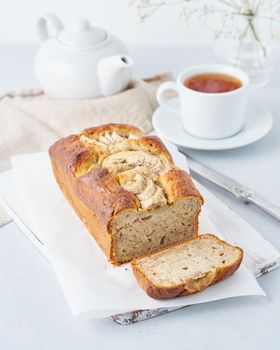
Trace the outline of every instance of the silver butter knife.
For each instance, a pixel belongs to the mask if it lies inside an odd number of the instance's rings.
[[[280,221],[280,207],[273,204],[261,196],[255,193],[255,191],[239,183],[233,179],[214,170],[192,158],[183,153],[187,158],[189,167],[191,171],[199,175],[209,181],[228,191],[236,197],[241,201],[246,204],[252,203],[277,220]]]

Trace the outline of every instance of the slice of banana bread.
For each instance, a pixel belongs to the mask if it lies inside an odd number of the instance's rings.
[[[233,246],[211,234],[202,234],[191,240],[163,250],[157,253],[133,260],[131,264],[136,278],[139,284],[150,297],[157,299],[163,299],[192,294],[201,291],[209,286],[218,282],[233,274],[240,266],[243,256],[243,252],[241,248]]]

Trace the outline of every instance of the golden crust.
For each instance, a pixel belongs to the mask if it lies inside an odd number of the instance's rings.
[[[211,234],[203,234],[195,237],[187,242],[191,242],[193,240],[199,239],[204,236],[210,236],[216,240],[221,242],[228,246],[236,248],[240,253],[237,259],[231,263],[226,265],[221,268],[217,268],[210,271],[205,276],[201,278],[196,280],[190,279],[187,284],[183,283],[170,287],[166,287],[158,286],[153,284],[145,273],[139,269],[137,263],[139,259],[143,258],[143,257],[135,259],[131,262],[132,269],[136,279],[138,283],[148,296],[155,299],[166,299],[193,294],[201,291],[205,289],[209,286],[214,284],[232,275],[239,267],[242,261],[243,257],[243,250],[239,247],[231,245],[225,241],[221,240],[215,236]],[[186,243],[185,242],[179,244],[172,247],[168,247],[164,249],[159,252],[146,255],[145,257],[151,257],[155,255],[160,254],[165,251],[181,245]]]
[[[80,135],[97,135],[109,131],[115,131],[122,132],[122,135],[130,135],[131,132],[138,135],[142,135],[141,130],[130,125],[118,124],[109,124],[98,127],[87,129],[82,132],[78,135],[72,135],[58,141],[50,148],[49,152],[51,159],[55,159],[56,163],[60,165],[72,184],[77,195],[94,211],[101,222],[107,224],[111,217],[122,210],[139,208],[139,202],[134,195],[122,189],[115,178],[105,169],[100,167],[98,160],[99,154],[97,154],[93,148],[85,146],[79,139]],[[159,183],[164,190],[169,203],[171,203],[184,197],[192,196],[199,197],[203,204],[203,199],[199,193],[195,188],[189,175],[184,171],[177,169],[172,169],[160,176]],[[159,138],[152,136],[144,136],[137,139],[129,140],[130,149],[135,150],[144,150],[163,157],[167,160],[170,167],[175,167],[172,158],[168,151]],[[93,199],[98,197],[98,201]]]
[[[109,170],[102,168],[94,168],[86,174],[78,179],[75,185],[76,192],[78,193],[81,200],[94,212],[102,224],[107,225],[112,218],[118,213],[123,210],[131,209],[136,210],[138,209],[139,205],[137,198],[132,194],[122,189],[117,180],[109,174]]]
[[[63,169],[58,165],[54,159],[52,161],[52,165],[55,177],[61,189],[68,201],[71,205],[89,231],[105,254],[114,263],[113,259],[111,259],[112,253],[112,237],[108,234],[107,227],[101,223],[93,212],[77,195],[74,190],[73,186],[65,176]]]
[[[110,123],[112,124],[107,124],[95,127],[88,128],[84,130],[78,135],[82,135],[86,136],[91,137],[97,136],[105,132],[113,132],[113,131],[117,132],[121,135],[124,136],[133,135],[138,136],[142,136],[144,135],[143,131],[136,127],[132,125],[126,124],[120,124]]]
[[[191,196],[199,198],[202,206],[203,202],[203,198],[195,187],[191,178],[188,173],[182,170],[178,169],[171,169],[165,173],[160,176],[159,181],[161,185],[164,189],[166,193],[169,203],[172,203],[182,198]]]

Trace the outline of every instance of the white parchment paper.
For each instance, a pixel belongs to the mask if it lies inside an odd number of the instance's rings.
[[[28,215],[31,228],[45,245],[47,254],[73,315],[92,318],[105,317],[113,314],[142,309],[169,307],[174,307],[202,303],[225,298],[250,295],[266,295],[252,275],[242,264],[238,271],[231,277],[211,287],[200,293],[189,296],[168,300],[155,300],[147,296],[137,284],[131,271],[130,264],[126,264],[119,267],[113,267],[87,231],[76,214],[65,199],[54,179],[49,159],[47,153],[39,153],[35,154],[19,156],[12,158],[13,173],[15,184]],[[207,217],[207,202],[202,211],[200,219],[200,232],[210,232],[222,236]],[[169,147],[176,164],[180,167],[187,169],[186,159],[173,146]]]

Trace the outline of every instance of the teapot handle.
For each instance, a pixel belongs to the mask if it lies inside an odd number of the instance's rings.
[[[61,21],[55,14],[52,13],[48,13],[38,19],[37,26],[39,36],[42,42],[43,41],[47,39],[51,37],[50,36],[48,30],[48,22],[51,23],[52,26],[55,30],[55,35],[59,33],[63,28],[63,25]]]

